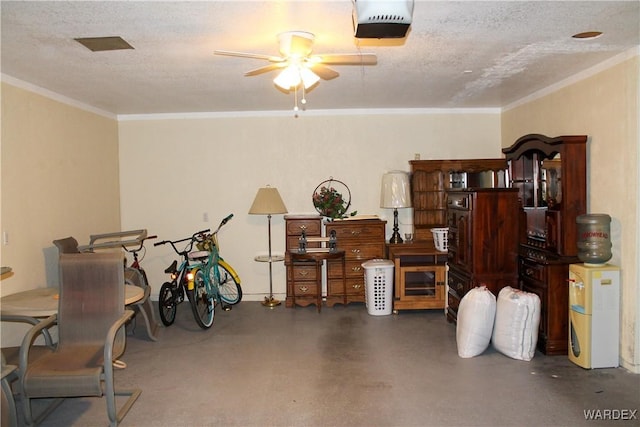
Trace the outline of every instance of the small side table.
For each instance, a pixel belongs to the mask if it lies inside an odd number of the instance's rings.
[[[254,258],[255,261],[260,262],[265,262],[269,263],[270,292],[270,296],[265,298],[262,304],[265,306],[272,308],[280,304],[281,302],[273,297],[273,288],[272,279],[273,281],[272,264],[275,262],[279,262],[284,261],[285,257],[282,255],[259,255]]]
[[[387,244],[387,257],[394,262],[395,272],[394,300],[393,307],[394,312],[407,309],[444,309],[446,304],[446,291],[445,293],[447,252],[438,251],[431,240],[399,244]]]
[[[314,248],[310,248],[304,253],[300,253],[296,251],[289,251],[291,262],[288,266],[290,277],[294,278],[293,282],[289,285],[293,287],[289,293],[292,297],[292,305],[294,308],[296,304],[303,305],[316,304],[318,313],[321,311],[322,301],[322,270],[323,262],[329,260],[341,260],[342,264],[343,292],[343,302],[346,306],[347,301],[346,294],[346,276],[345,251],[339,249],[331,252],[327,250],[319,250]],[[314,273],[298,280],[294,277],[293,263],[314,261],[315,265],[315,269]],[[296,271],[304,272],[308,270],[297,269]]]

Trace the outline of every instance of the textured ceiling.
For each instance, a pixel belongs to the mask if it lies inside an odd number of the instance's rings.
[[[353,38],[352,0],[235,1],[184,2],[132,1],[1,1],[1,69],[3,76],[38,86],[111,114],[136,114],[291,110],[294,96],[277,90],[272,81],[276,73],[245,77],[244,72],[267,64],[260,60],[213,55],[215,49],[278,55],[277,33],[301,29],[316,34],[314,53],[372,52],[378,55],[377,66],[332,66],[341,76],[331,81],[321,81],[308,95],[307,110],[389,108],[500,108],[640,45],[640,1],[415,1],[412,27],[405,39],[370,40]],[[121,36],[135,48],[126,50],[92,52],[75,41],[75,37]],[[597,30],[605,33],[594,40],[577,40],[570,37],[576,33]]]

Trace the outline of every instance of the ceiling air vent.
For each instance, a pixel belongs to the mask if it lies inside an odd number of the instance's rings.
[[[93,52],[106,51],[128,49],[135,49],[126,41],[118,36],[112,36],[108,37],[99,37],[77,38],[73,39]]]
[[[414,2],[413,0],[355,0],[353,13],[352,17],[356,38],[401,38],[405,37],[412,21],[412,17]]]

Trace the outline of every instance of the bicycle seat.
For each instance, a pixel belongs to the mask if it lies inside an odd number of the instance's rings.
[[[165,273],[170,274],[175,272],[177,268],[177,262],[175,259],[170,266],[166,269],[164,271]]]
[[[193,251],[195,252],[190,252],[188,255],[189,259],[196,260],[200,260],[208,258],[210,254],[210,252],[206,251]]]

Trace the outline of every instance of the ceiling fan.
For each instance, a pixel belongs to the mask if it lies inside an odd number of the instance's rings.
[[[270,64],[246,72],[244,76],[254,76],[276,70],[282,70],[273,80],[276,85],[285,91],[303,89],[302,103],[305,104],[304,92],[318,83],[321,79],[330,80],[339,76],[338,72],[326,65],[377,65],[377,58],[375,54],[369,53],[323,54],[312,54],[313,46],[315,37],[313,33],[302,31],[289,31],[278,34],[280,56],[221,50],[215,50],[213,54],[267,60]],[[297,98],[295,109],[297,109]]]

